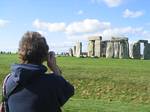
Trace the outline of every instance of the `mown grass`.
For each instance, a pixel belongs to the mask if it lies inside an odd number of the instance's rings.
[[[64,106],[63,110],[66,112],[149,112],[150,110],[150,68],[149,70],[150,64],[150,60],[138,60],[122,59],[118,59],[90,58],[86,58],[64,57],[57,57],[57,61],[63,72],[64,77],[72,83],[75,87],[76,91],[74,97]],[[0,55],[0,83],[2,83],[2,80],[6,74],[8,74],[10,69],[10,65],[17,62],[17,55]]]
[[[2,82],[4,78],[10,71],[10,66],[15,63],[18,63],[17,55],[16,54],[8,55],[2,55],[1,53],[0,58],[0,85],[2,85]]]
[[[142,105],[144,104],[138,104],[130,103],[115,101],[110,102],[101,100],[85,99],[71,99],[64,107],[64,112],[150,112],[150,107],[148,104]]]
[[[74,58],[58,58],[58,61],[64,72],[65,77],[71,80],[75,86],[77,92],[75,97],[79,98],[85,98],[100,99],[112,101],[122,101],[140,103],[150,103],[150,71],[149,67],[150,65],[150,61],[142,60],[130,60],[110,59],[86,59],[88,58],[83,59],[79,58],[80,59]]]

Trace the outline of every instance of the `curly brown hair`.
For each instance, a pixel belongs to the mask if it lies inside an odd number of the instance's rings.
[[[43,37],[40,33],[36,32],[29,31],[25,33],[19,43],[19,52],[18,50],[19,58],[20,58],[22,63],[40,64],[42,64],[45,59],[47,59],[48,52],[49,48],[46,41],[45,37]]]

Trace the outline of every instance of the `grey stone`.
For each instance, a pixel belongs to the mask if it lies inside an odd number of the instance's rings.
[[[82,55],[82,43],[81,42],[77,42],[76,45],[76,57],[81,57]]]
[[[133,46],[132,51],[132,55],[134,59],[150,59],[150,46],[148,42],[148,40],[138,40]],[[144,43],[144,47],[143,56],[140,51],[141,51],[141,43]]]
[[[69,50],[69,56],[72,56],[73,58],[73,51],[71,47]]]
[[[100,57],[101,55],[101,40],[95,40],[95,55],[96,57]]]
[[[112,39],[111,40],[115,42],[126,41],[128,41],[128,38],[126,37],[112,37]]]
[[[128,38],[124,37],[112,37],[112,40],[110,41],[114,42],[114,58],[129,58],[129,51]]]
[[[95,40],[93,41],[98,40],[102,40],[102,37],[100,36],[90,36],[92,37],[88,37],[89,42],[90,41]]]
[[[73,56],[76,56],[76,46],[73,46]]]
[[[130,58],[129,57],[129,47],[128,42],[129,41],[124,40],[120,41],[120,45],[119,58],[124,59]]]
[[[148,44],[148,40],[140,40],[137,42],[141,43]]]
[[[133,58],[133,44],[130,44],[129,51],[129,57],[132,58]]]
[[[136,43],[134,43],[133,47],[132,51],[133,49],[132,53],[133,51],[133,58],[136,59],[141,59],[140,48],[140,43],[138,42]]]
[[[150,59],[150,43],[146,44],[145,43],[144,52],[144,59]]]
[[[101,47],[101,43],[102,37],[100,36],[91,36],[93,37],[88,37],[89,42],[88,45],[88,56],[91,57],[95,57],[93,56],[100,57],[101,53],[100,55],[101,51],[100,52]]]
[[[99,57],[114,58],[129,58],[129,51],[128,38],[124,37],[112,37],[112,39],[107,41],[102,41],[102,37],[100,36],[92,36],[94,37],[89,37],[88,40],[89,40],[88,47],[88,56],[93,57]]]
[[[101,44],[101,57],[106,57],[106,51],[107,45],[107,41],[102,41]]]
[[[106,54],[106,58],[113,58],[114,56],[114,46],[113,42],[109,41],[110,42],[107,42]]]
[[[120,45],[120,42],[114,42],[114,58],[119,58]]]
[[[93,39],[92,41],[90,40],[88,44],[88,56],[91,57],[95,55],[95,41]]]

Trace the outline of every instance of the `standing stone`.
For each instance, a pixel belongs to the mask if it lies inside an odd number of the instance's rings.
[[[81,42],[77,42],[76,45],[76,57],[81,57],[82,53],[82,43]]]
[[[120,42],[116,41],[115,43],[114,41],[114,58],[119,58],[120,45]]]
[[[120,43],[120,47],[119,58],[124,59],[125,59],[129,58],[129,48],[128,41],[124,40],[121,40]]]
[[[132,53],[133,51],[133,58],[136,59],[140,59],[141,58],[140,49],[140,43],[138,42],[136,43],[134,43],[133,47],[132,51],[133,49]]]
[[[76,46],[73,46],[73,56],[76,56]]]
[[[94,53],[95,49],[95,41],[93,40],[89,40],[88,47],[88,56],[91,57],[95,55],[95,51]]]
[[[133,44],[130,44],[129,55],[130,58],[133,58]]]
[[[106,54],[106,58],[113,58],[114,56],[114,45],[112,41],[108,41],[107,43]]]
[[[69,56],[72,56],[73,58],[73,51],[71,47],[69,50]]]
[[[95,55],[96,57],[100,57],[100,52],[101,46],[100,48],[101,44],[100,45],[101,41],[99,40],[95,40]]]
[[[125,42],[125,57],[126,59],[129,58],[129,43],[127,39]]]
[[[101,44],[101,57],[106,57],[106,51],[107,45],[107,41],[102,41]]]
[[[101,37],[97,37],[97,39],[95,41],[95,56],[97,57],[101,57],[101,43],[102,37],[100,36]]]
[[[146,60],[150,59],[150,43],[146,44],[145,43],[144,52],[144,59],[148,59]]]

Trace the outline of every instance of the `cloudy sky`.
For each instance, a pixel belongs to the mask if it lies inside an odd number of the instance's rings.
[[[109,39],[113,36],[123,36],[128,37],[130,42],[136,41],[139,39],[145,39],[150,40],[150,6],[149,8],[150,0],[1,0],[0,5],[0,50],[13,51],[17,51],[18,47],[18,43],[20,39],[24,32],[29,31],[38,31],[44,35],[47,40],[51,50],[55,50],[56,52],[65,51],[70,47],[74,45],[78,41],[83,42],[84,50],[86,50],[87,41],[87,37],[100,35],[103,36],[103,40]]]

